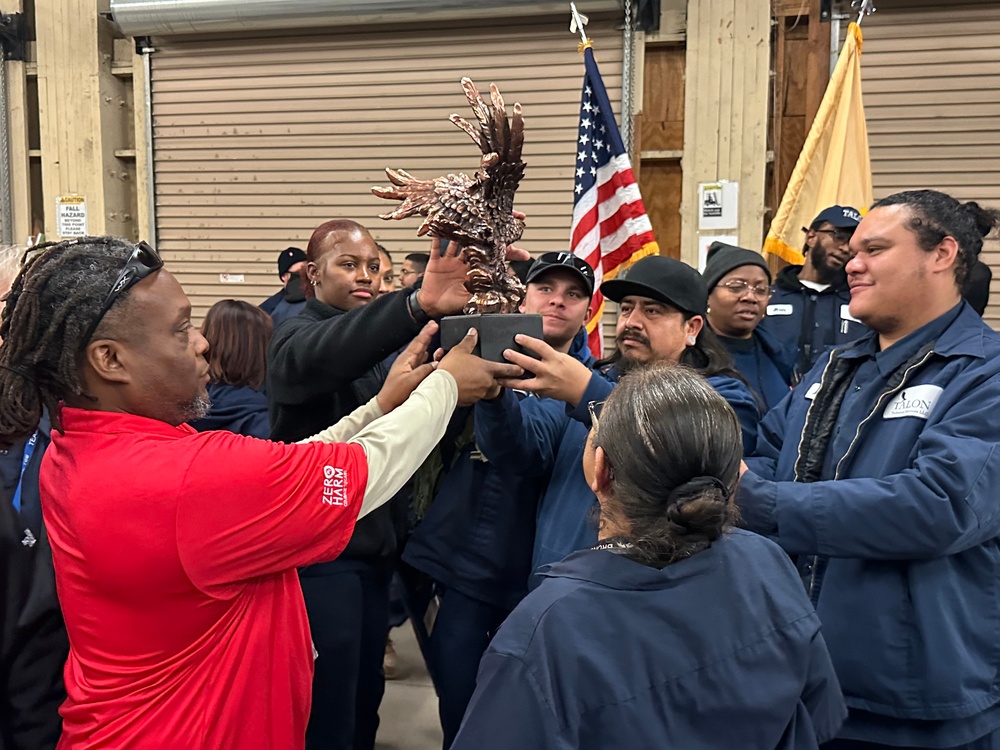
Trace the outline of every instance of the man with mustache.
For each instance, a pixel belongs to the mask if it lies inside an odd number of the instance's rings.
[[[664,361],[684,364],[698,371],[734,407],[741,422],[745,450],[749,453],[756,441],[756,425],[759,415],[755,399],[733,368],[731,359],[705,323],[707,292],[699,272],[679,261],[658,255],[639,260],[625,278],[606,281],[600,288],[605,297],[620,303],[615,353],[595,371],[537,339],[518,335],[517,342],[537,355],[540,360],[508,350],[504,356],[535,375],[527,380],[506,380],[493,399],[481,401],[476,407],[476,441],[488,459],[501,468],[544,477],[548,482],[537,513],[533,568],[562,559],[568,554],[595,544],[598,529],[592,518],[596,500],[582,472],[582,455],[591,423],[589,405],[604,402],[622,373]],[[544,398],[518,400],[510,388],[527,390]],[[540,581],[535,574],[529,584],[532,588]]]
[[[796,379],[809,370],[821,355],[832,346],[844,344],[857,339],[868,329],[849,313],[850,296],[845,268],[849,255],[848,243],[861,220],[860,214],[854,207],[835,205],[822,210],[808,228],[802,228],[806,234],[803,252],[805,259],[803,266],[788,266],[779,273],[773,285],[765,317],[760,324],[760,330],[780,341],[793,342],[797,350],[795,366]]]

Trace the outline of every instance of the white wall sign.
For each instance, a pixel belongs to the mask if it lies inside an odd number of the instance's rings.
[[[738,237],[735,235],[699,235],[698,271],[703,272],[705,267],[708,249],[714,242],[718,242],[739,247]]]
[[[699,230],[735,229],[738,225],[739,186],[737,182],[722,181],[714,183],[699,183]]]
[[[57,233],[61,238],[88,236],[87,206],[85,197],[80,195],[64,195],[57,198],[56,214],[57,218]]]
[[[219,276],[219,281],[222,283],[244,283],[245,279],[244,274],[220,273]]]

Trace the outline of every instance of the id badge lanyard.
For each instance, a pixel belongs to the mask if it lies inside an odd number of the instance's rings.
[[[20,514],[22,505],[21,500],[22,490],[25,473],[33,455],[38,439],[38,431],[36,430],[25,445],[18,483],[13,496],[12,501],[15,511]],[[30,529],[26,528],[24,531],[25,535],[22,541],[23,546],[30,547],[34,546],[36,540]]]

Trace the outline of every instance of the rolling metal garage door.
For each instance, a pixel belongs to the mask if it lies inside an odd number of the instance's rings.
[[[1000,209],[1000,48],[996,41],[1000,32],[1000,2],[944,4],[927,0],[881,0],[877,12],[863,23],[864,44],[862,62],[863,89],[870,143],[875,199],[905,189],[938,188],[963,201],[974,200],[986,206]],[[995,330],[1000,326],[1000,240],[994,237],[986,241],[983,258],[994,270],[994,293],[984,318]]]
[[[534,253],[566,248],[569,236],[578,112],[584,68],[575,40],[562,17],[555,21],[485,22],[472,26],[341,29],[319,35],[283,35],[272,38],[155,38],[151,78],[157,244],[189,293],[199,321],[211,303],[228,296],[258,302],[278,289],[275,261],[278,251],[291,244],[304,248],[313,228],[329,218],[355,218],[400,259],[405,252],[427,250],[427,242],[414,236],[420,221],[384,222],[376,217],[392,205],[370,195],[370,185],[387,184],[384,167],[401,167],[422,178],[478,168],[478,150],[465,134],[446,120],[452,112],[472,117],[458,80],[468,74],[483,90],[496,81],[509,105],[520,100],[525,112],[527,173],[518,194],[518,207],[528,214],[528,228],[520,244]],[[588,28],[613,102],[621,101],[622,37],[611,19],[594,19]]]

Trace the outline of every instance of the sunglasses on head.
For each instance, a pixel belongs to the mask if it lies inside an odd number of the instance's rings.
[[[159,269],[163,267],[163,261],[154,248],[141,240],[134,248],[130,256],[116,279],[99,312],[89,327],[82,341],[81,349],[85,348],[91,339],[100,323],[111,308],[124,292]]]
[[[578,271],[591,282],[595,282],[595,274],[593,269],[586,261],[571,253],[567,252],[546,252],[539,256],[536,262],[547,266],[556,265],[562,265],[571,267]]]

